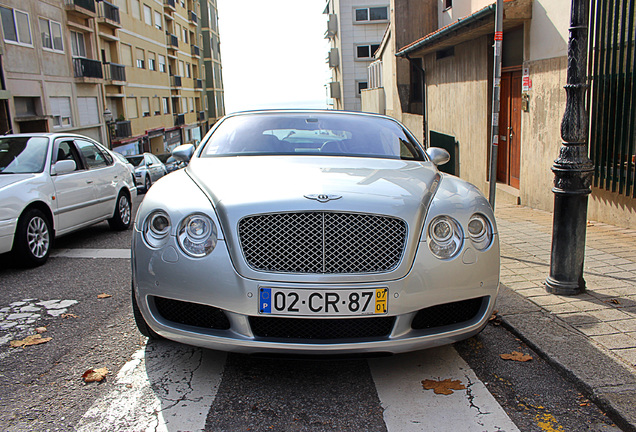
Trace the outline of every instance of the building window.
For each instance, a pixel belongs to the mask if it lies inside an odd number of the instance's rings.
[[[191,67],[190,63],[186,63],[186,76],[187,78],[191,78]]]
[[[53,128],[61,128],[72,127],[72,120],[71,111],[70,98],[66,97],[52,97],[49,99],[51,108],[51,114],[53,118]]]
[[[357,96],[359,96],[361,95],[361,91],[368,88],[368,82],[366,81],[358,81],[356,82],[357,88]]]
[[[162,14],[156,11],[154,11],[154,22],[156,29],[161,30],[162,28]]]
[[[367,60],[372,59],[374,54],[379,48],[379,44],[372,44],[368,45],[360,45],[356,46],[356,59],[363,60]]]
[[[189,99],[188,97],[189,112],[194,112],[194,98],[190,97]]]
[[[26,12],[21,11],[4,7],[0,7],[0,12],[3,30],[4,38],[6,42],[14,43],[24,45],[32,46],[32,41],[30,29],[29,16]]]
[[[145,54],[143,49],[137,48],[136,51],[136,62],[137,68],[144,69],[145,69]]]
[[[184,61],[179,61],[178,64],[178,75],[182,77],[185,76],[185,65]]]
[[[133,66],[132,51],[132,47],[129,45],[125,44],[121,44],[121,58],[124,66],[127,66],[131,67]]]
[[[161,113],[161,102],[159,97],[154,97],[153,100],[154,115],[160,115]]]
[[[444,0],[444,10],[446,10],[452,8],[452,0]]]
[[[162,97],[162,114],[170,114],[169,103],[169,98],[167,97]]]
[[[188,42],[188,31],[186,27],[182,27],[181,29],[182,33],[182,38],[183,42],[187,44]]]
[[[85,58],[86,54],[84,34],[79,32],[71,31],[71,43],[72,53],[73,57],[81,57]]]
[[[144,4],[143,6],[144,18],[144,22],[148,25],[152,26],[153,25],[152,20],[152,10],[149,6]]]
[[[62,31],[61,24],[57,22],[42,18],[39,18],[39,22],[41,35],[42,43],[43,48],[63,52]]]
[[[133,0],[132,3],[132,14],[133,18],[140,19],[141,19],[141,9],[140,0]]]
[[[137,100],[135,97],[129,97],[126,99],[127,117],[130,119],[138,118],[139,117],[138,113]]]
[[[142,116],[145,117],[149,117],[150,115],[150,104],[149,97],[142,97],[141,100]]]
[[[356,8],[354,15],[356,23],[371,22],[379,22],[388,20],[388,7],[382,7]]]
[[[165,56],[161,55],[158,56],[158,61],[159,71],[165,73],[166,71],[166,60]]]
[[[156,57],[155,53],[151,52],[148,52],[148,69],[152,71],[156,71],[157,70],[156,65]]]
[[[77,103],[79,118],[79,122],[80,126],[96,125],[100,123],[97,98],[95,97],[77,97]]]
[[[119,7],[120,11],[120,12],[128,14],[128,9],[127,0],[116,0],[115,2],[118,7]]]

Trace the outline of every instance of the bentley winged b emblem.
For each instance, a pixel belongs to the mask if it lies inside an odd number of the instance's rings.
[[[341,195],[329,194],[312,194],[310,195],[304,195],[304,197],[310,199],[315,200],[319,202],[324,203],[332,200],[336,200],[342,198],[342,196]]]

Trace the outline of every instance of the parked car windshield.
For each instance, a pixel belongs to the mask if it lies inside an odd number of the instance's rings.
[[[44,168],[48,150],[49,139],[44,137],[0,137],[0,174],[37,173],[42,172]]]
[[[378,117],[349,114],[319,113],[274,113],[268,114],[238,115],[224,119],[204,144],[201,157],[252,155],[308,155],[369,157],[397,159],[425,160],[422,150],[415,140],[397,123],[389,119]]]
[[[126,159],[135,167],[137,167],[143,164],[144,160],[144,156],[143,155],[139,155],[137,156],[126,156]]]

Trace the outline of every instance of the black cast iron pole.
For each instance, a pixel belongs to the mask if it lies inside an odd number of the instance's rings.
[[[583,277],[583,266],[584,262],[588,196],[591,192],[593,165],[588,156],[587,140],[588,136],[588,117],[586,107],[588,31],[589,0],[572,0],[568,53],[566,96],[566,107],[561,126],[561,136],[563,140],[559,156],[554,162],[552,169],[555,175],[553,191],[555,195],[550,274],[545,283],[548,292],[561,295],[575,295],[585,291],[585,281]]]

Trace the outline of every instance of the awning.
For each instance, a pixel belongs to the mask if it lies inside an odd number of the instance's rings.
[[[494,3],[468,16],[464,17],[417,40],[399,50],[395,55],[401,57],[409,55],[415,55],[420,56],[455,46],[461,43],[469,41],[485,35],[494,33],[494,27],[496,4]],[[504,32],[520,25],[532,18],[532,0],[504,0],[504,21],[503,26]]]

